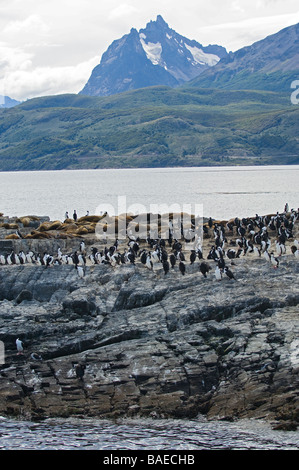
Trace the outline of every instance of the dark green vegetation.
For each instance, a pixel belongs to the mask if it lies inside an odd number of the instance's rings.
[[[141,89],[107,97],[91,97],[80,95],[62,95],[32,99],[13,108],[0,110],[0,171],[58,169],[193,166],[252,164],[299,164],[299,105],[292,105],[290,99],[291,92],[244,91],[203,89],[187,86],[174,89],[161,86]]]
[[[210,70],[193,80],[188,82],[188,86],[192,86],[206,88],[215,88],[231,90],[264,90],[278,92],[285,92],[290,93],[290,85],[293,81],[298,80],[299,74],[298,70],[284,71],[279,70],[265,73],[263,71],[252,73],[248,70],[243,70],[239,71],[231,70],[228,66],[225,71],[221,63],[221,70],[219,65],[218,70],[214,69],[213,72]]]

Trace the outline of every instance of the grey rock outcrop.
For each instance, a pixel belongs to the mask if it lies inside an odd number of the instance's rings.
[[[296,426],[298,419],[299,326],[298,319],[299,292],[298,287],[299,261],[289,252],[281,257],[279,267],[275,269],[263,259],[250,255],[238,258],[232,267],[237,280],[226,277],[217,282],[212,269],[205,279],[199,271],[199,261],[190,266],[186,261],[186,275],[182,276],[177,266],[165,275],[161,264],[156,264],[151,272],[143,264],[115,266],[103,265],[86,266],[84,277],[80,279],[74,266],[0,266],[0,339],[5,345],[5,361],[0,367],[0,414],[34,418],[76,415],[106,417],[129,416],[192,417],[202,412],[210,418],[231,419],[248,417],[268,419],[277,424],[286,423]],[[18,355],[15,344],[16,337],[24,342],[24,355]],[[35,360],[33,353],[40,355],[43,360]],[[213,269],[215,262],[209,261]]]

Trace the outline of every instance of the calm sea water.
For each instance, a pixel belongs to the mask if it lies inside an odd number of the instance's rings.
[[[299,205],[299,166],[241,167],[168,168],[150,169],[123,169],[26,172],[0,172],[0,212],[4,212],[6,216],[47,215],[53,220],[63,220],[66,210],[72,216],[74,208],[80,217],[89,211],[91,215],[106,209],[110,215],[126,211],[135,213],[136,204],[143,205],[147,212],[151,210],[152,205],[175,204],[184,209],[183,204],[191,205],[191,209],[202,204],[204,216],[219,219],[227,219],[233,217],[253,216],[257,213],[261,215],[283,210],[286,202],[292,207],[297,209]]]
[[[232,423],[224,422],[207,421],[203,418],[188,420],[166,420],[144,419],[121,420],[115,422],[93,419],[52,419],[39,423],[23,421],[16,421],[0,417],[0,450],[108,450],[117,451],[124,450],[128,451],[173,450],[184,451],[197,450],[299,450],[299,431],[274,431],[265,423],[253,420],[246,420]]]

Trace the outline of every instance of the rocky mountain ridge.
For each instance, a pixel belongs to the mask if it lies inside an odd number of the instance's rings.
[[[235,52],[231,52],[219,62],[211,69],[204,71],[202,75],[195,78],[190,84],[192,86],[208,88],[237,89],[259,89],[271,91],[291,91],[291,83],[299,78],[299,23],[281,30]]]

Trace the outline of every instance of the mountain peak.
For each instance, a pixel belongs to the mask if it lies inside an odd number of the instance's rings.
[[[164,26],[169,27],[165,20],[164,19],[161,15],[157,15],[156,20],[151,20],[146,24],[148,25],[152,24],[156,24],[160,26],[161,27],[166,27]]]
[[[227,51],[221,46],[212,46],[204,47],[199,43],[182,36],[168,26],[162,16],[158,15],[155,21],[148,22],[145,28],[138,31],[134,28],[131,29],[130,34],[114,41],[103,55],[100,64],[96,66],[81,93],[91,96],[105,96],[125,91],[149,86],[162,85],[173,87],[177,86],[197,76],[206,69],[216,64],[219,60],[227,55]]]
[[[161,15],[158,15],[156,19],[157,20],[152,20],[146,24],[146,28],[141,30],[142,31],[161,31],[168,30],[170,29],[168,24],[165,21]]]
[[[157,15],[156,22],[159,26],[164,26],[168,27],[168,25],[165,21],[161,15]]]

